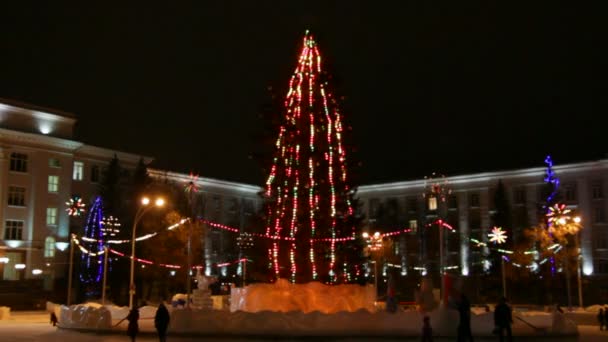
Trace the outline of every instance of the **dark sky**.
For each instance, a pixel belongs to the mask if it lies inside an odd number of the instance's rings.
[[[195,170],[202,176],[260,184],[264,178],[256,162],[248,157],[259,142],[255,137],[263,125],[256,115],[270,100],[267,88],[272,85],[283,96],[306,28],[311,28],[317,37],[326,65],[339,81],[337,93],[346,97],[344,115],[353,128],[353,140],[362,166],[357,172],[360,184],[417,178],[436,171],[447,175],[542,165],[545,154],[552,153],[556,164],[605,157],[607,149],[606,50],[605,12],[587,6],[538,1],[516,2],[507,1],[447,2],[419,1],[219,1],[123,2],[117,7],[104,2],[37,2],[0,5],[0,96],[75,113],[79,119],[76,138],[90,144],[156,157],[156,166],[181,171]]]

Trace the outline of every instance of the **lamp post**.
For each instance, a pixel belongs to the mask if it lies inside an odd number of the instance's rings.
[[[429,176],[425,176],[425,189],[422,195],[427,201],[427,207],[429,212],[435,214],[439,219],[435,222],[439,222],[439,271],[441,287],[440,288],[440,298],[443,299],[446,294],[445,292],[444,265],[444,244],[445,242],[441,216],[438,205],[446,202],[447,198],[451,193],[451,190],[448,186],[448,181],[445,175],[441,175],[434,172]],[[442,301],[443,305],[447,304]]]
[[[133,302],[135,291],[134,274],[135,256],[136,228],[138,223],[145,213],[149,210],[155,206],[158,207],[162,207],[165,203],[163,198],[157,198],[154,203],[154,206],[150,205],[150,199],[147,197],[143,197],[141,201],[141,205],[136,213],[133,223],[132,229],[131,252],[130,277],[129,300],[129,308],[132,309],[133,307]]]
[[[248,260],[245,251],[253,246],[253,238],[251,234],[246,232],[242,232],[237,238],[237,246],[239,247],[240,255],[240,259],[242,263],[241,276],[242,274],[242,286],[245,287],[246,283],[246,266]]]
[[[579,306],[582,307],[582,289],[580,267],[580,258],[579,233],[582,227],[581,225],[582,219],[578,216],[573,216],[570,214],[571,210],[566,208],[566,204],[555,204],[554,206],[549,208],[548,221],[551,226],[549,227],[561,235],[567,238],[568,235],[574,235],[575,246],[577,257],[578,294],[579,300]],[[570,256],[566,254],[566,278],[568,307],[570,312],[572,309],[572,304],[570,278],[570,271],[569,262]],[[568,240],[566,239],[566,245]]]
[[[367,244],[367,249],[372,252],[376,252],[381,250],[383,246],[383,237],[379,232],[375,232],[373,235],[369,235],[367,232],[363,232],[362,236],[365,240]],[[374,276],[375,292],[375,296],[377,299],[378,289],[378,259],[380,258],[376,258],[373,262],[374,262]]]
[[[494,243],[500,245],[506,242],[507,236],[505,231],[500,227],[493,227],[492,231],[488,235],[489,241]],[[507,297],[506,286],[506,277],[505,270],[504,255],[500,255],[501,263],[502,284],[503,292],[503,297]]]
[[[74,234],[70,234],[70,248],[69,269],[68,281],[67,298],[67,306],[69,307],[71,303],[72,280],[73,276],[73,265],[74,245],[74,241],[75,237]]]
[[[583,304],[582,283],[581,267],[580,262],[581,258],[580,241],[580,228],[575,237],[577,257],[577,275],[578,295],[579,307],[583,309]],[[581,218],[577,216],[573,219],[576,224],[580,224],[582,220]]]

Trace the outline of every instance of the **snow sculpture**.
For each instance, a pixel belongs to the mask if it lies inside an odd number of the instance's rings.
[[[293,284],[285,279],[280,279],[272,284],[253,284],[243,288],[233,288],[231,292],[230,311],[244,311],[249,312],[272,311],[285,312],[300,311],[306,313],[317,311],[327,314],[343,311],[354,312],[363,309],[371,312],[375,311],[374,302],[374,286],[346,285],[336,285],[332,286],[324,285],[318,282],[312,282],[304,284]]]

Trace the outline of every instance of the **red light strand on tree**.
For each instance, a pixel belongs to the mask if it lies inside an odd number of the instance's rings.
[[[271,264],[276,277],[280,277],[280,269],[289,270],[288,278],[293,282],[309,277],[316,280],[321,270],[328,275],[330,284],[337,280],[336,267],[338,260],[336,253],[336,241],[345,238],[355,239],[355,226],[347,223],[354,214],[351,202],[346,166],[346,154],[342,140],[342,119],[335,99],[330,91],[321,64],[321,56],[317,45],[311,34],[307,32],[304,37],[302,49],[294,73],[289,82],[289,88],[284,103],[285,113],[278,135],[272,167],[266,183],[265,194],[268,198],[266,235],[276,237],[269,252],[272,259]],[[316,245],[317,239],[329,239],[329,262],[320,268],[322,247]],[[287,244],[280,243],[283,237],[294,238],[294,242]],[[289,263],[284,268],[280,267],[283,262]],[[304,260],[303,255],[309,260]]]

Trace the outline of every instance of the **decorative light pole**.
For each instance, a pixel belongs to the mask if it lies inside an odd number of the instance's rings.
[[[493,227],[491,233],[488,234],[489,241],[494,243],[500,245],[506,242],[507,238],[506,232],[500,227]],[[504,261],[505,255],[500,255],[501,263],[502,284],[503,292],[503,297],[507,298],[506,285],[505,263]]]
[[[151,208],[156,207],[160,207],[164,206],[165,202],[163,198],[157,198],[154,203],[154,205],[149,205],[151,200],[147,197],[143,197],[141,201],[141,205],[136,213],[133,223],[132,229],[131,250],[130,278],[129,299],[129,308],[132,309],[133,307],[133,301],[135,293],[134,273],[135,257],[135,253],[136,231],[137,225],[146,212],[148,212]]]
[[[582,220],[579,216],[572,216],[570,209],[567,209],[565,204],[556,204],[549,208],[549,212],[546,214],[549,225],[549,232],[555,235],[564,237],[567,245],[567,236],[570,235],[574,236],[576,253],[577,253],[577,263],[578,289],[579,305],[581,308],[583,304],[582,295],[582,290],[580,266],[579,232],[582,228],[581,224]],[[568,305],[570,311],[572,308],[572,304],[570,284],[570,274],[569,261],[570,257],[566,253],[566,278]]]
[[[438,217],[440,217],[438,207],[439,202],[444,203],[446,202],[447,198],[451,193],[451,188],[449,190],[447,178],[443,175],[439,175],[434,172],[429,176],[425,176],[425,191],[422,198],[426,198],[428,202],[427,205],[430,212],[435,212]],[[439,223],[439,271],[441,286],[441,299],[445,295],[444,282],[443,276],[444,276],[444,231],[443,226]],[[439,222],[443,222],[440,218]]]
[[[190,221],[188,233],[187,252],[187,259],[186,282],[186,307],[189,308],[190,306],[191,279],[192,259],[192,249],[191,245],[192,235],[192,231],[195,218],[195,206],[194,204],[196,193],[200,190],[197,183],[198,179],[198,175],[194,175],[191,171],[189,178],[189,180],[186,184],[184,190],[187,195],[189,195],[188,199],[190,207],[192,219]]]
[[[250,233],[242,232],[237,238],[237,245],[239,248],[241,256],[242,268],[241,272],[242,274],[242,280],[243,288],[246,284],[246,272],[247,258],[243,251],[253,247],[253,237]]]
[[[378,232],[376,232],[372,235],[364,231],[362,234],[363,239],[366,241],[366,248],[368,253],[373,252],[377,252],[381,250],[383,246],[383,236]],[[376,258],[373,262],[374,262],[374,272],[375,292],[375,296],[377,299],[378,289],[378,262],[380,258]]]

